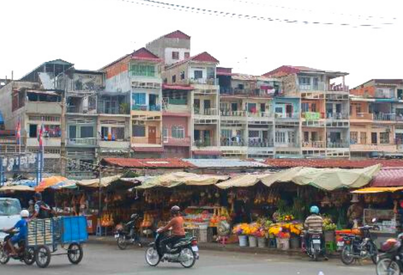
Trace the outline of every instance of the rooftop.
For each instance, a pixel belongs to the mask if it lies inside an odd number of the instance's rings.
[[[284,168],[289,168],[303,166],[303,167],[326,168],[330,168],[334,167],[339,168],[362,168],[380,164],[384,167],[403,167],[403,160],[396,160],[374,159],[355,160],[337,159],[267,159],[264,163],[271,167]]]
[[[204,52],[199,54],[183,60],[173,64],[167,67],[167,69],[173,68],[191,61],[194,61],[206,63],[213,63],[218,64],[219,62],[218,60],[208,53],[206,52]]]
[[[403,186],[403,167],[399,168],[385,168],[380,171],[373,179],[371,182],[371,187],[390,187]]]
[[[361,88],[365,85],[371,82],[374,82],[375,86],[377,84],[396,85],[403,85],[403,79],[371,79],[358,86],[352,89],[357,89]]]
[[[192,38],[188,35],[179,30],[177,30],[175,31],[170,33],[163,36],[165,38],[183,39],[187,39],[188,40]]]
[[[158,159],[139,159],[117,158],[105,158],[102,160],[103,164],[121,167],[130,168],[190,168],[194,167],[192,164],[183,160],[174,158]]]
[[[334,75],[334,77],[344,76],[348,75],[348,73],[335,71],[321,70],[308,67],[304,66],[298,66],[284,65],[282,66],[263,75],[263,76],[270,77],[280,77],[285,76],[290,74],[305,73],[323,74],[327,74]]]
[[[171,84],[163,84],[163,89],[166,90],[178,90],[187,91],[191,91],[195,88],[189,85],[183,85],[175,84],[177,85]]]
[[[240,160],[234,159],[186,159],[184,160],[199,168],[242,168],[259,167],[264,168],[268,166],[263,163],[262,163],[255,161]]]

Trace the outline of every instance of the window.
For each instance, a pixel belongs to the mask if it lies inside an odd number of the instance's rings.
[[[260,106],[260,112],[264,113],[266,110],[266,104],[265,103],[261,103]]]
[[[255,131],[251,130],[250,132],[249,130],[249,138],[256,138],[254,139],[259,138],[259,131]]]
[[[296,141],[296,133],[294,132],[288,132],[288,143],[295,143]]]
[[[238,89],[243,90],[244,89],[244,85],[242,84],[238,84]]]
[[[44,136],[47,137],[53,138],[56,137],[61,137],[61,131],[60,126],[56,125],[44,125]]]
[[[144,93],[134,93],[132,98],[133,100],[133,104],[136,105],[146,105],[146,94]]]
[[[366,144],[367,142],[367,137],[366,132],[360,132],[360,144]]]
[[[90,138],[94,137],[94,127],[92,126],[81,126],[80,129],[81,138]]]
[[[74,125],[70,125],[69,128],[69,138],[72,139],[78,138],[77,137],[77,127]]]
[[[215,68],[209,67],[207,69],[207,79],[215,79]]]
[[[172,78],[172,83],[176,83],[176,75],[173,75]]]
[[[299,77],[299,84],[302,85],[310,85],[311,83],[311,79],[308,77]]]
[[[124,140],[124,136],[125,128],[119,127],[111,127],[112,140]]]
[[[228,139],[232,137],[232,130],[226,129],[222,129],[221,132],[221,137],[224,138],[228,138]]]
[[[185,73],[183,70],[180,74],[181,81],[182,80],[186,79],[185,78]]]
[[[358,132],[350,132],[350,143],[352,144],[356,144],[358,141]]]
[[[172,59],[175,60],[179,60],[179,52],[175,51],[173,51],[172,54]]]
[[[304,132],[304,142],[309,142],[309,132]]]
[[[278,143],[285,143],[286,141],[286,133],[284,132],[276,132],[275,135],[275,142]]]
[[[301,107],[303,114],[305,112],[309,112],[309,103],[303,102],[305,103],[301,103]]]
[[[203,79],[203,71],[201,70],[195,70],[194,73],[194,79]]]
[[[36,138],[37,136],[37,126],[36,124],[33,124],[29,125],[29,137],[32,138]]]
[[[163,137],[163,142],[166,142],[164,143],[168,142],[168,128],[164,127],[163,128],[163,133],[162,131]]]
[[[311,112],[317,112],[316,103],[312,103],[311,106]]]
[[[248,112],[255,113],[256,113],[257,109],[256,108],[256,103],[248,103],[247,108],[248,106]]]
[[[154,77],[155,75],[155,67],[154,65],[136,64],[131,66],[131,74],[134,76],[141,76]]]
[[[172,126],[172,137],[174,138],[183,139],[185,137],[185,133],[184,128],[183,126]]]
[[[133,133],[132,133],[134,137],[145,137],[145,126],[141,125],[133,125]]]
[[[383,144],[388,144],[390,143],[389,138],[389,133],[387,132],[381,132],[380,135],[380,143]]]
[[[190,53],[189,52],[185,52],[184,55],[185,59],[191,58],[190,57]]]
[[[283,112],[283,108],[281,107],[275,107],[275,113],[279,113],[282,114]]]
[[[356,114],[360,114],[361,112],[361,105],[357,104],[356,107]]]

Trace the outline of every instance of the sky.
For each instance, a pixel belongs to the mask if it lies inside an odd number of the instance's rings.
[[[230,0],[156,0],[159,4],[143,0],[0,0],[0,78],[10,77],[13,70],[15,80],[20,78],[44,62],[59,58],[75,64],[76,69],[97,70],[124,55],[144,46],[149,42],[163,35],[179,29],[191,36],[191,52],[192,56],[206,50],[220,61],[220,66],[233,68],[234,72],[261,75],[283,65],[306,66],[319,69],[348,72],[347,84],[354,87],[374,78],[403,78],[403,20],[402,16],[403,0],[385,0],[381,1],[367,0]],[[164,3],[186,6],[174,10]],[[244,15],[262,17],[266,20],[247,19]],[[212,11],[191,12],[193,7]],[[226,13],[236,14],[232,16],[221,16]]]

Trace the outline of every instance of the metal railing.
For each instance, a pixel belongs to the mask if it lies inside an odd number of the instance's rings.
[[[226,138],[226,139],[221,140],[221,146],[228,146],[241,147],[246,145],[244,141],[243,140],[237,141],[233,141],[229,139]]]
[[[332,113],[327,113],[326,117],[328,118],[326,119],[342,120],[350,118],[348,117],[350,116],[346,113],[338,113],[334,112]]]
[[[217,146],[215,142],[212,140],[208,140],[208,139],[206,140],[196,140],[193,142],[193,146],[200,147],[206,147],[213,146]]]
[[[327,142],[327,148],[349,148],[349,143],[343,142]]]
[[[177,138],[170,136],[166,137],[163,137],[163,142],[164,144],[173,145],[186,145],[190,146],[191,142],[191,138],[190,137],[178,138]]]
[[[358,119],[369,120],[373,120],[373,114],[371,113],[364,113],[360,112],[355,115],[350,115],[350,119]]]
[[[224,87],[220,87],[220,94],[223,95],[236,95],[248,97],[255,97],[257,96],[262,97],[267,96],[271,96],[274,94],[270,93],[270,94],[266,92],[262,89],[244,89]],[[282,91],[279,89],[274,93],[279,93]]]
[[[298,113],[275,113],[275,118],[284,119],[299,119],[300,114]]]
[[[220,112],[222,116],[227,116],[240,117],[244,117],[246,116],[246,112],[244,111],[235,111],[225,110],[221,110]]]
[[[326,142],[324,141],[311,141],[307,142],[305,141],[303,142],[302,143],[302,147],[317,148],[326,148]]]
[[[395,121],[396,119],[396,114],[392,113],[376,113],[378,114],[373,114],[373,118],[374,120],[383,121]]]
[[[248,142],[249,147],[257,147],[261,148],[272,147],[274,146],[274,142],[272,140],[250,139],[249,140],[249,144]]]
[[[146,105],[133,105],[132,108],[133,111],[161,111],[161,106],[159,105],[150,105],[152,106]]]
[[[319,83],[311,84],[300,84],[298,85],[299,91],[334,91],[347,92],[349,91],[349,87],[345,85],[341,84],[337,85],[329,85],[323,82],[317,82]]]
[[[217,116],[218,114],[218,110],[216,108],[204,109],[194,108],[194,114],[197,115],[213,116]]]
[[[93,137],[91,138],[68,138],[67,141],[68,145],[89,146],[96,146],[98,141],[97,138]]]
[[[270,118],[274,117],[273,114],[274,113],[268,112],[248,112],[248,117],[253,117],[266,118]]]
[[[219,85],[219,81],[218,78],[202,78],[196,79],[192,78],[188,80],[189,84],[196,84],[213,85]]]

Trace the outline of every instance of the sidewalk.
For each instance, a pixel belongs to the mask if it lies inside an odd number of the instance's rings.
[[[237,244],[230,244],[224,245],[216,243],[198,243],[199,249],[202,250],[216,251],[229,252],[250,253],[257,254],[262,254],[281,255],[301,257],[307,257],[306,253],[299,249],[280,250],[276,249],[268,248],[261,248],[241,247]],[[90,236],[88,243],[91,244],[99,244],[112,245],[116,246],[116,240],[110,236],[104,237]],[[333,258],[338,257],[337,253],[333,253],[330,257]],[[142,241],[147,244],[152,241],[151,239],[147,240]],[[136,246],[133,246],[134,249]]]

